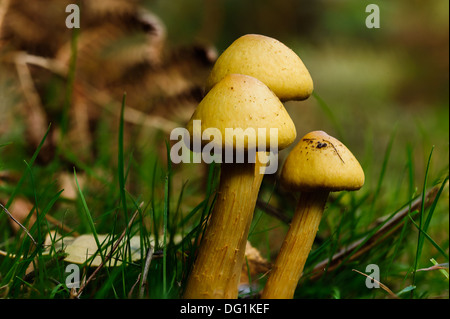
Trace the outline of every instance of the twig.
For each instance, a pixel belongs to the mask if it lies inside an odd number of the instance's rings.
[[[37,66],[52,72],[57,75],[63,77],[67,77],[68,70],[66,66],[58,60],[44,57],[40,56],[32,55],[22,51],[12,52],[12,54],[5,57],[6,62],[11,62],[11,57],[13,62],[21,62],[19,63],[25,65],[27,64]]]
[[[29,232],[26,227],[21,224],[17,219],[15,219],[5,206],[3,206],[0,202],[0,206],[7,215],[16,223],[22,228],[32,241],[33,242],[35,246],[39,246],[38,244],[33,237]]]
[[[133,294],[134,290],[139,283],[140,282],[142,273],[139,273],[137,278],[135,282],[131,288],[128,294],[128,298],[131,299]]]
[[[396,299],[399,299],[399,297],[394,293],[385,285],[374,278],[366,274],[355,269],[352,269],[352,271],[356,272],[369,278],[375,282],[384,290],[392,297]]]
[[[449,263],[444,263],[442,264],[434,265],[430,267],[426,268],[417,269],[416,272],[423,271],[429,271],[433,270],[448,269],[449,267]]]
[[[257,200],[256,206],[260,209],[264,211],[266,213],[274,217],[287,224],[291,223],[291,218],[288,216],[282,213],[282,212],[271,205],[267,203],[260,200]]]
[[[40,106],[40,99],[31,81],[32,77],[27,67],[27,64],[38,66],[48,70],[62,77],[66,77],[68,72],[67,67],[58,60],[46,58],[28,54],[24,52],[18,52],[13,55],[19,75],[20,80],[27,100],[32,105]],[[125,110],[124,119],[126,122],[137,125],[142,125],[157,128],[167,133],[177,126],[175,122],[159,116],[146,114],[136,109],[127,106]],[[118,114],[119,110],[118,106],[120,103],[110,97],[108,93],[102,91],[89,86],[87,83],[84,83],[85,88],[87,89],[93,102],[114,114]]]
[[[36,136],[43,136],[47,129],[47,115],[42,104],[41,99],[33,81],[32,75],[27,64],[27,54],[24,52],[20,52],[15,55],[14,61],[20,84],[27,103],[24,103],[24,108],[27,113],[26,116],[28,127],[28,132],[32,133],[30,137],[34,143],[38,144],[40,143],[36,140]]]
[[[71,233],[74,237],[78,237],[79,235],[79,233],[63,223],[57,219],[51,216],[46,214],[45,217],[47,221],[60,229],[68,233]]]
[[[147,279],[148,273],[153,256],[153,253],[154,251],[152,246],[150,246],[147,252],[147,255],[144,267],[144,269],[142,277],[142,282],[140,288],[139,294],[139,298],[142,299],[144,295],[144,291],[145,287],[147,284]]]
[[[402,221],[405,216],[411,212],[421,208],[422,196],[419,196],[409,205],[398,212],[373,235],[369,235],[361,239],[354,242],[348,246],[342,249],[330,258],[328,258],[320,262],[315,266],[309,279],[315,280],[322,276],[324,268],[328,271],[336,269],[346,258],[353,260],[365,253],[385,239],[389,237],[388,235],[397,230],[402,225]],[[439,189],[439,186],[435,186],[428,191],[425,196],[425,208],[431,205]],[[372,227],[375,228],[379,226],[379,221],[377,224]]]
[[[162,117],[154,115],[149,115],[142,112],[127,105],[124,111],[124,121],[132,124],[158,128],[159,129],[169,134],[177,125],[176,123],[172,121]],[[108,93],[104,92],[93,87],[89,87],[89,84],[84,84],[89,93],[89,95],[94,103],[102,107],[108,111],[114,114],[119,114],[120,110],[119,105],[121,104],[110,97]]]

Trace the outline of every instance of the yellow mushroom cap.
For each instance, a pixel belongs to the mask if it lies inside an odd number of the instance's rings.
[[[270,139],[270,134],[276,131],[278,136],[278,149],[284,149],[296,139],[295,125],[278,97],[261,81],[251,76],[239,74],[229,74],[212,88],[199,104],[187,125],[187,129],[193,139],[202,137],[194,136],[195,131],[193,120],[201,120],[201,135],[210,127],[221,134],[221,147],[230,146],[236,149],[236,141],[243,138],[245,150],[256,147],[258,151],[263,151],[259,143],[265,143],[266,151],[269,151],[270,145],[276,142]],[[202,145],[208,144],[210,140],[202,140]],[[229,134],[230,129],[234,134]]]
[[[281,173],[281,182],[291,190],[308,191],[319,189],[323,189],[331,191],[350,190],[356,190],[362,187],[365,179],[363,170],[358,161],[345,145],[335,138],[322,131],[313,131],[304,136],[289,154],[286,160]]]
[[[290,100],[303,100],[309,97],[313,90],[313,82],[309,72],[298,55],[284,44],[277,40],[266,36],[254,34],[249,34],[241,37],[236,40],[220,55],[213,68],[207,81],[206,90],[208,91],[227,74],[234,73],[244,74],[252,76],[260,80],[264,83],[283,101]]]

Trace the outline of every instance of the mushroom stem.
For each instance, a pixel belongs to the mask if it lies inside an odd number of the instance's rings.
[[[317,190],[319,191],[303,192],[299,201],[287,234],[271,271],[263,292],[261,298],[264,299],[292,299],[299,280],[302,274],[305,263],[312,247],[329,193],[327,190]]]
[[[186,288],[183,297],[189,299],[210,299],[219,298],[226,299],[237,298],[239,281],[245,254],[245,248],[259,189],[264,175],[256,171],[260,164],[250,163],[222,163],[220,182],[217,199],[210,218],[195,261],[187,282]]]

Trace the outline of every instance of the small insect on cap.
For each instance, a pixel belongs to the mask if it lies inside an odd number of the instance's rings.
[[[352,153],[340,141],[333,137],[322,131],[313,131],[304,136],[289,154],[286,160],[281,173],[281,180],[284,185],[291,190],[304,191],[312,191],[316,189],[324,189],[329,191],[356,190],[362,187],[365,179],[363,170],[359,163]]]
[[[237,39],[220,55],[213,68],[207,81],[206,90],[208,91],[217,83],[228,74],[235,73],[250,75],[260,80],[268,86],[282,101],[291,100],[303,100],[309,97],[313,90],[313,82],[309,72],[298,55],[288,47],[279,41],[273,38],[256,34],[247,34]]]
[[[187,125],[187,129],[192,137],[201,139],[206,134],[213,133],[212,129],[221,134],[222,139],[219,146],[223,148],[227,146],[237,149],[237,141],[243,141],[245,150],[258,147],[258,151],[269,150],[269,146],[273,142],[271,132],[276,131],[277,137],[278,149],[283,149],[290,145],[296,138],[296,132],[295,125],[281,102],[267,86],[259,80],[250,76],[239,74],[229,74],[210,90],[199,104]],[[194,120],[201,120],[201,129],[198,133],[194,131]],[[261,149],[261,143],[267,149]],[[201,142],[208,144],[208,139]],[[195,136],[197,133],[202,136]]]

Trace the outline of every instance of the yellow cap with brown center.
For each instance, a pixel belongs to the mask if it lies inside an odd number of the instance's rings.
[[[292,190],[307,191],[317,189],[324,189],[329,191],[356,190],[363,186],[365,178],[363,170],[358,161],[345,145],[335,138],[322,131],[313,131],[304,136],[298,144],[292,150],[286,160],[281,175],[281,179],[283,184]]]

